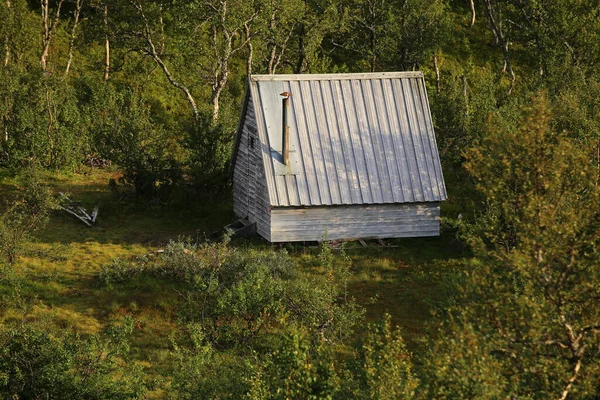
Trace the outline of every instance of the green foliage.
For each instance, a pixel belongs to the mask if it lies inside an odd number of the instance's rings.
[[[11,78],[13,86],[1,87],[9,93],[0,94],[6,99],[5,104],[9,107],[4,113],[5,140],[4,147],[6,154],[7,165],[16,168],[21,167],[33,160],[48,168],[58,168],[73,167],[81,162],[88,148],[87,133],[81,126],[81,116],[77,101],[77,94],[74,87],[63,80],[51,75],[47,76],[34,73],[32,74],[20,74],[18,82]]]
[[[127,356],[129,346],[126,340],[133,330],[133,320],[127,320],[120,326],[115,326],[111,328],[106,339],[95,335],[84,339],[75,334],[64,332],[55,332],[42,324],[26,324],[15,326],[0,325],[0,392],[3,398],[48,398],[129,399],[140,398],[147,390],[147,384],[142,378],[140,368],[123,365],[123,357]]]
[[[384,400],[413,398],[418,382],[412,371],[412,356],[407,350],[399,331],[391,326],[391,315],[386,315],[385,319],[381,324],[371,327],[362,346],[363,360],[363,367],[359,370],[364,380],[365,392],[369,395],[364,398]]]
[[[357,0],[344,5],[347,9],[349,22],[347,28],[350,36],[342,41],[348,44],[344,50],[351,52],[358,65],[352,69],[375,71],[387,71],[419,69],[441,46],[449,34],[449,22],[447,18],[446,1],[429,1],[417,0],[388,2],[375,0]]]
[[[88,80],[84,86],[88,99],[87,114],[96,116],[89,123],[95,151],[101,156],[120,166],[123,171],[122,182],[134,188],[137,195],[152,197],[165,196],[173,186],[182,180],[182,174],[178,157],[181,151],[180,146],[162,125],[153,120],[150,107],[141,94],[133,88],[120,89],[117,85],[96,83]]]
[[[56,202],[49,187],[40,183],[40,168],[34,165],[29,167],[23,172],[22,176],[24,187],[22,198],[12,203],[0,216],[0,259],[13,265],[17,260],[27,242],[32,239],[32,235],[39,230],[45,227],[48,221],[48,213],[56,206]]]
[[[340,390],[340,380],[337,374],[330,347],[320,343],[315,349],[310,346],[310,341],[298,334],[293,334],[283,338],[279,347],[266,357],[260,360],[256,356],[256,362],[253,366],[252,374],[248,381],[249,389],[245,398],[254,400],[265,399],[333,399],[335,393]]]
[[[586,150],[582,149],[565,134],[553,132],[549,127],[550,114],[546,96],[542,95],[535,98],[518,131],[505,131],[493,126],[481,145],[469,151],[467,167],[479,183],[478,188],[486,198],[488,210],[466,235],[481,260],[481,267],[473,271],[464,290],[464,297],[453,313],[454,317],[440,333],[441,338],[430,361],[430,396],[444,395],[452,397],[452,393],[469,393],[470,398],[490,397],[559,398],[593,396],[597,389],[594,377],[598,375],[599,355],[595,349],[599,342],[600,309],[596,300],[600,294],[600,276],[598,272],[599,209],[598,169],[591,163]],[[464,365],[476,365],[467,376],[461,372]]]
[[[242,343],[249,343],[259,335],[280,324],[288,324],[306,329],[316,341],[342,341],[351,336],[353,327],[362,315],[362,310],[352,299],[347,299],[344,289],[348,278],[348,265],[335,270],[330,257],[323,256],[327,273],[324,279],[310,277],[298,271],[286,252],[261,252],[231,248],[226,243],[196,245],[189,242],[178,241],[169,243],[164,253],[156,257],[150,256],[141,257],[128,265],[118,260],[104,267],[99,277],[106,284],[121,282],[128,278],[145,274],[159,278],[173,280],[185,285],[186,290],[180,293],[184,300],[179,309],[180,318],[189,323],[202,322],[202,329],[208,340],[215,345],[236,345]]]
[[[175,370],[173,378],[173,386],[175,390],[171,397],[177,399],[182,398],[195,399],[199,398],[226,399],[242,398],[248,389],[243,377],[248,374],[248,367],[243,358],[234,353],[217,351],[208,342],[200,323],[191,323],[186,326],[183,334],[179,341],[173,339],[173,356],[175,360]]]
[[[388,399],[412,399],[418,382],[412,371],[412,356],[406,349],[404,342],[398,330],[392,327],[390,317],[386,316],[385,320],[378,324],[369,326],[365,339],[358,348],[353,348],[352,357],[340,357],[330,342],[320,342],[315,347],[307,337],[297,332],[286,336],[277,347],[265,356],[255,355],[251,367],[251,376],[247,378],[248,390],[246,398],[251,399]]]
[[[203,114],[195,124],[189,128],[184,141],[184,145],[188,153],[189,161],[190,173],[197,195],[204,196],[212,195],[213,199],[218,199],[223,197],[224,189],[229,188],[226,184],[228,180],[228,175],[227,162],[231,152],[231,140],[224,125],[220,124],[212,124],[208,115]]]

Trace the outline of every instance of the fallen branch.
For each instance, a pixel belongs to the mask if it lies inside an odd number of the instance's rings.
[[[99,209],[99,205],[96,205],[93,210],[91,215],[87,213],[87,210],[78,202],[74,202],[67,196],[63,192],[58,192],[62,200],[62,204],[58,204],[58,208],[72,215],[78,219],[86,225],[86,226],[91,227],[95,224]]]

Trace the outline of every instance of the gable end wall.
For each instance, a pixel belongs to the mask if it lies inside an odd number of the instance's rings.
[[[270,241],[270,205],[266,183],[266,178],[262,158],[260,141],[258,135],[253,103],[251,97],[248,102],[241,135],[236,157],[233,175],[233,206],[235,214],[240,218],[247,218],[251,222],[255,222],[257,231],[262,236]],[[254,148],[250,145],[253,137],[254,141]]]

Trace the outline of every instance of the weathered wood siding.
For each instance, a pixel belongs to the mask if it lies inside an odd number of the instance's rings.
[[[301,207],[281,207],[273,208],[271,212],[271,242],[316,241],[320,241],[325,231],[329,240],[342,239],[420,237],[439,235],[439,224],[440,210],[439,203],[415,203],[371,205]]]
[[[261,146],[258,134],[252,98],[250,98],[247,105],[242,131],[235,161],[233,177],[233,202],[235,214],[241,218],[248,218],[248,220],[257,224],[257,232],[270,241],[270,205],[264,167],[262,160]]]

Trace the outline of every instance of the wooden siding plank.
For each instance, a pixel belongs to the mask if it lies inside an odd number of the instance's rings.
[[[292,236],[281,234],[279,234],[271,238],[270,242],[274,243],[287,242],[298,242],[302,241],[307,242],[315,241],[317,242],[322,240],[323,235],[317,237],[314,235],[307,235],[303,237]],[[373,239],[389,239],[391,234],[386,233],[378,235],[374,235],[358,237],[348,237],[343,233],[332,233],[327,235],[328,239],[331,240]],[[412,237],[426,237],[439,236],[439,229],[434,231],[424,231],[400,233],[393,236],[397,238]]]
[[[235,162],[233,178],[234,186],[233,196],[234,204],[234,213],[240,217],[246,217],[248,214],[248,200],[249,196],[248,189],[248,183],[249,179],[248,168],[250,164],[248,150],[248,127],[249,123],[254,117],[252,110],[252,104],[251,99],[248,98],[244,118],[244,122],[241,129],[238,146],[238,153]]]
[[[369,237],[385,238],[415,236],[431,236],[439,234],[439,204],[435,203],[428,204],[391,204],[362,206],[314,207],[297,209],[293,208],[274,208],[271,213],[271,242],[287,241],[320,240],[325,231],[329,239],[353,239]]]
[[[325,219],[358,218],[370,218],[370,219],[391,217],[389,210],[367,209],[362,209],[354,212],[360,212],[360,216],[350,213],[350,210],[344,208],[337,210],[331,210],[322,211],[316,208],[311,208],[300,212],[290,209],[285,215],[281,214],[283,219],[289,216],[290,219],[302,218],[308,220],[312,219],[316,220],[320,219],[327,220]],[[394,216],[402,217],[415,215],[418,216],[435,216],[437,212],[435,209],[427,208],[419,208],[415,207],[407,208],[399,208],[393,208]]]

